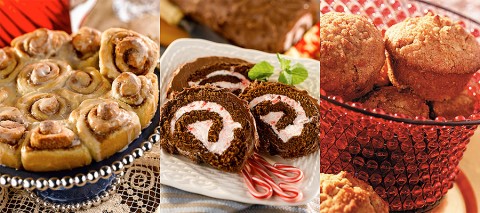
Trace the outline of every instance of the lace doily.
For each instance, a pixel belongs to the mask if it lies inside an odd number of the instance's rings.
[[[160,200],[160,184],[159,154],[160,150],[159,143],[153,145],[153,149],[144,156],[136,160],[133,165],[125,170],[123,181],[118,188],[117,193],[111,195],[109,200],[103,202],[98,206],[82,211],[77,211],[80,213],[101,213],[132,212],[155,212],[159,206]],[[55,212],[50,209],[45,208],[30,198],[27,191],[10,188],[4,188],[0,187],[0,212],[21,212],[44,213]]]

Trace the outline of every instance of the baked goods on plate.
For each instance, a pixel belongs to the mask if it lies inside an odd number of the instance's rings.
[[[158,57],[158,46],[148,38],[130,30],[114,28],[102,33],[90,28],[83,28],[73,35],[58,31],[48,30],[41,28],[12,40],[11,46],[0,49],[0,113],[2,137],[0,155],[4,160],[0,163],[6,166],[34,172],[47,172],[69,170],[91,164],[92,160],[98,162],[104,160],[126,147],[140,135],[142,130],[148,127],[158,108],[158,82],[157,75],[153,73]]]
[[[266,152],[262,154],[269,162],[278,162],[296,167],[304,172],[304,179],[295,186],[303,192],[303,198],[290,202],[286,202],[277,196],[261,200],[249,195],[249,191],[240,173],[226,172],[218,169],[216,161],[231,162],[225,157],[214,152],[223,150],[212,149],[221,138],[225,138],[230,134],[217,134],[223,130],[233,128],[234,135],[230,147],[224,151],[230,155],[237,152],[241,154],[234,158],[236,162],[240,162],[247,158],[254,145],[257,152],[261,144],[255,140],[254,134],[266,134],[258,129],[259,124],[248,106],[248,102],[241,99],[233,92],[217,84],[191,86],[187,84],[177,95],[167,95],[173,79],[181,73],[175,73],[182,67],[193,64],[198,59],[208,58],[217,60],[215,64],[227,64],[234,60],[252,67],[265,61],[271,64],[273,69],[278,72],[280,68],[279,60],[276,55],[241,48],[197,39],[181,39],[174,42],[167,48],[160,61],[161,71],[161,85],[160,101],[162,105],[161,116],[161,132],[162,148],[160,152],[160,183],[187,191],[202,194],[212,197],[248,203],[253,203],[271,205],[300,205],[308,202],[318,194],[319,168],[319,154],[318,147],[304,156],[298,153],[297,157],[289,159],[284,158],[279,155],[271,155]],[[288,57],[280,56],[285,59],[297,63],[303,64],[308,73],[308,78],[300,84],[281,87],[302,97],[313,106],[318,104],[319,90],[319,62],[311,59],[295,59]],[[195,155],[211,156],[206,160],[214,162],[213,166],[207,164],[200,164],[188,158]],[[241,171],[242,164],[236,163],[229,167],[235,167],[234,171]],[[216,111],[213,102],[220,104],[225,111]],[[174,145],[178,148],[187,147],[187,150],[176,150],[178,154],[170,154],[175,150]],[[221,118],[226,118],[227,111],[232,118],[231,123],[226,119],[221,122]],[[267,80],[274,81],[280,75],[274,74]],[[284,123],[290,123],[293,116],[286,116]],[[231,72],[224,72],[215,79],[227,79],[223,74]],[[283,111],[284,108],[272,108],[271,111]],[[170,122],[178,115],[175,126]],[[230,70],[240,66],[221,68]],[[294,87],[308,92],[297,92]],[[263,104],[270,106],[269,101],[263,101]],[[232,82],[239,79],[228,78]],[[184,106],[191,106],[188,111]],[[240,144],[239,138],[245,139]],[[249,81],[254,82],[247,74]],[[287,111],[291,106],[285,106]],[[213,77],[211,81],[217,82]],[[308,97],[307,93],[314,98]]]

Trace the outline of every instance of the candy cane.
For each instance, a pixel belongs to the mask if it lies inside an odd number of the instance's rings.
[[[249,173],[250,168],[246,168],[242,170],[243,177],[251,195],[258,199],[266,199],[270,198],[273,194],[272,188],[269,184],[262,180],[256,177],[252,178],[250,174]],[[257,184],[260,188],[265,189],[263,193],[259,191],[256,189],[255,184]],[[248,167],[248,165],[245,166]]]
[[[277,163],[276,162],[273,166],[268,163],[265,159],[256,153],[255,153],[253,157],[256,161],[260,162],[263,166],[273,174],[282,180],[289,183],[294,183],[298,182],[303,179],[304,175],[302,171],[299,169],[295,167],[283,164]],[[294,174],[294,176],[290,176],[286,175],[286,173],[290,173]]]
[[[295,187],[282,182],[277,185],[267,171],[269,171],[284,181],[292,183],[293,182],[297,182],[303,178],[303,172],[297,168],[282,164],[270,165],[267,161],[255,153],[252,158],[248,159],[247,163],[242,171],[242,173],[250,193],[253,196],[259,199],[269,199],[272,195],[277,195],[286,202],[297,202],[303,198],[303,193]],[[266,190],[266,192],[262,193],[256,190],[255,183],[258,183],[260,187]],[[292,173],[297,174],[293,177],[287,176],[285,173]],[[273,191],[273,193],[267,193]]]

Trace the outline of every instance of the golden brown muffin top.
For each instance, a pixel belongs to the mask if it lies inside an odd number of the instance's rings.
[[[321,75],[321,86],[328,92],[337,88],[342,89],[344,99],[352,99],[357,98],[363,95],[371,89],[374,81],[378,78],[379,72],[385,61],[385,49],[381,33],[366,17],[356,15],[332,12],[320,16],[320,38],[321,44],[320,51]]]
[[[412,66],[438,73],[453,73],[460,74],[473,73],[480,69],[480,46],[473,35],[465,31],[463,27],[448,18],[437,15],[429,14],[422,17],[409,18],[389,28],[385,34],[385,45],[388,51],[396,60],[400,60],[407,63]]]
[[[383,87],[379,90],[373,92],[363,104],[364,107],[371,108],[379,108],[383,110],[388,113],[396,113],[405,115],[413,117],[418,116],[429,117],[429,108],[425,100],[407,90],[399,91],[395,86],[391,86],[387,87]]]
[[[320,212],[323,213],[366,213],[381,213],[390,211],[387,203],[377,194],[375,192],[371,186],[364,182],[355,178],[350,174],[343,171],[336,175],[332,174],[325,174],[321,173],[320,178]]]

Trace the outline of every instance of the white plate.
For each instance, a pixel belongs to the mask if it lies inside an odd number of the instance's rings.
[[[299,158],[292,160],[286,160],[276,156],[264,156],[269,162],[279,162],[298,167],[304,172],[304,180],[294,185],[303,191],[303,199],[295,203],[287,203],[275,196],[267,200],[259,200],[250,195],[241,175],[239,174],[222,172],[206,165],[198,165],[181,156],[168,154],[162,150],[160,152],[160,183],[186,191],[216,198],[236,201],[246,203],[269,205],[300,205],[308,203],[310,200],[319,195],[320,185],[320,152],[318,151],[305,157]],[[173,73],[177,67],[185,63],[200,57],[211,56],[222,56],[240,58],[254,63],[265,60],[275,66],[276,71],[276,75],[272,76],[270,80],[278,79],[279,64],[275,54],[270,54],[254,50],[245,49],[225,44],[220,44],[208,41],[197,39],[179,39],[172,43],[167,49],[160,59],[160,68],[161,90],[160,97],[161,103],[166,103],[166,93],[168,85],[173,77]],[[319,61],[308,59],[297,59],[285,56],[283,56],[294,63],[300,62],[309,70],[309,78],[301,84],[298,85],[299,88],[308,90],[313,97],[319,100],[320,93],[319,89],[320,67]]]

